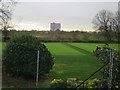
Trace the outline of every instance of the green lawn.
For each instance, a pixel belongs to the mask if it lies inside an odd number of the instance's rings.
[[[96,45],[100,47],[103,47],[105,45],[101,43],[68,43],[70,44],[77,47],[84,49],[90,52],[94,52],[92,51],[96,49]],[[120,44],[109,44],[110,47],[114,49],[119,50],[118,45],[120,45]]]
[[[84,55],[84,54],[73,49],[71,49],[71,48],[66,46],[61,43],[44,43],[47,47],[50,52],[54,55]]]
[[[88,55],[83,53],[69,47],[61,43],[45,43],[45,44],[49,50],[55,58],[54,60],[55,64],[53,68],[50,73],[50,76],[53,78],[59,78],[63,79],[72,78],[77,78],[83,80],[86,78],[95,71],[101,66],[101,62],[97,61],[95,56],[92,55],[94,54]],[[99,77],[98,73],[97,75],[92,78]]]
[[[6,43],[4,42],[0,42],[0,58],[2,58],[2,52],[5,48],[6,47]]]

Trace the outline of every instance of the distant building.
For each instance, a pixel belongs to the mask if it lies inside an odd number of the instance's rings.
[[[59,23],[54,23],[54,22],[50,24],[50,30],[52,31],[61,30],[61,24]]]

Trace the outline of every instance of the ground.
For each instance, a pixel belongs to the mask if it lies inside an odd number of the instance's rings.
[[[12,86],[16,88],[36,88],[36,80],[26,80],[21,77],[13,77],[6,73],[4,69],[3,68],[2,77],[2,82],[3,88],[12,87]],[[39,86],[40,88],[44,87],[43,88],[47,86],[40,86],[42,85],[46,85],[52,81],[51,76],[50,78],[47,74],[46,76],[43,76],[39,77]]]
[[[96,58],[93,54],[93,50],[97,49],[96,48],[96,45],[101,46],[105,45],[104,44],[94,43],[44,43],[53,56],[54,57],[54,61],[55,63],[52,70],[50,72],[48,76],[44,77],[41,77],[43,78],[39,80],[39,87],[43,88],[48,87],[49,87],[49,82],[53,79],[61,79],[65,80],[69,78],[76,78],[80,80],[84,80],[85,79],[99,68],[102,66],[102,63],[96,59]],[[17,87],[30,87],[34,88],[35,86],[35,80],[33,81],[28,81],[21,78],[14,77],[10,77],[8,74],[4,73],[3,72],[3,87],[8,87],[12,86]],[[118,50],[118,44],[110,44],[110,47],[114,48]],[[100,76],[100,74],[98,72],[93,78],[99,78]],[[2,48],[4,51],[6,44],[6,43],[2,43]],[[4,70],[2,71],[4,72]]]

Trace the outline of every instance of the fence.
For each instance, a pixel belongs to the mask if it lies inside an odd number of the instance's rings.
[[[108,62],[106,63],[96,71],[92,74],[86,79],[77,86],[74,88],[77,88],[81,86],[82,84],[84,89],[84,83],[87,81],[93,76],[107,65],[109,64],[109,77],[108,88],[111,90],[112,86],[112,75],[113,61],[113,54],[114,54],[111,48],[110,53],[110,58]]]
[[[40,56],[39,50],[34,51],[30,50],[27,52],[31,51],[36,54],[36,62],[37,60],[36,67],[36,88],[38,88],[39,75],[39,54]]]

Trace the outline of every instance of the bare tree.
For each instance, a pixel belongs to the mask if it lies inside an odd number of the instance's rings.
[[[120,41],[120,0],[118,3],[118,20],[119,30],[118,37],[118,41]]]
[[[120,16],[118,12],[114,15],[114,16],[112,20],[111,21],[111,28],[112,30],[115,34],[116,38],[120,37],[118,36],[120,33],[120,26],[119,22]]]
[[[8,29],[10,26],[10,22],[12,15],[13,6],[16,4],[15,0],[5,0],[7,1],[0,0],[0,26],[3,31],[4,39],[5,42],[8,36]]]
[[[95,19],[94,17],[93,24],[96,26],[94,27],[98,29],[96,30],[100,30],[106,37],[108,41],[111,41],[111,33],[112,31],[111,26],[113,18],[113,16],[112,12],[105,10],[101,10],[97,15],[96,13]]]

